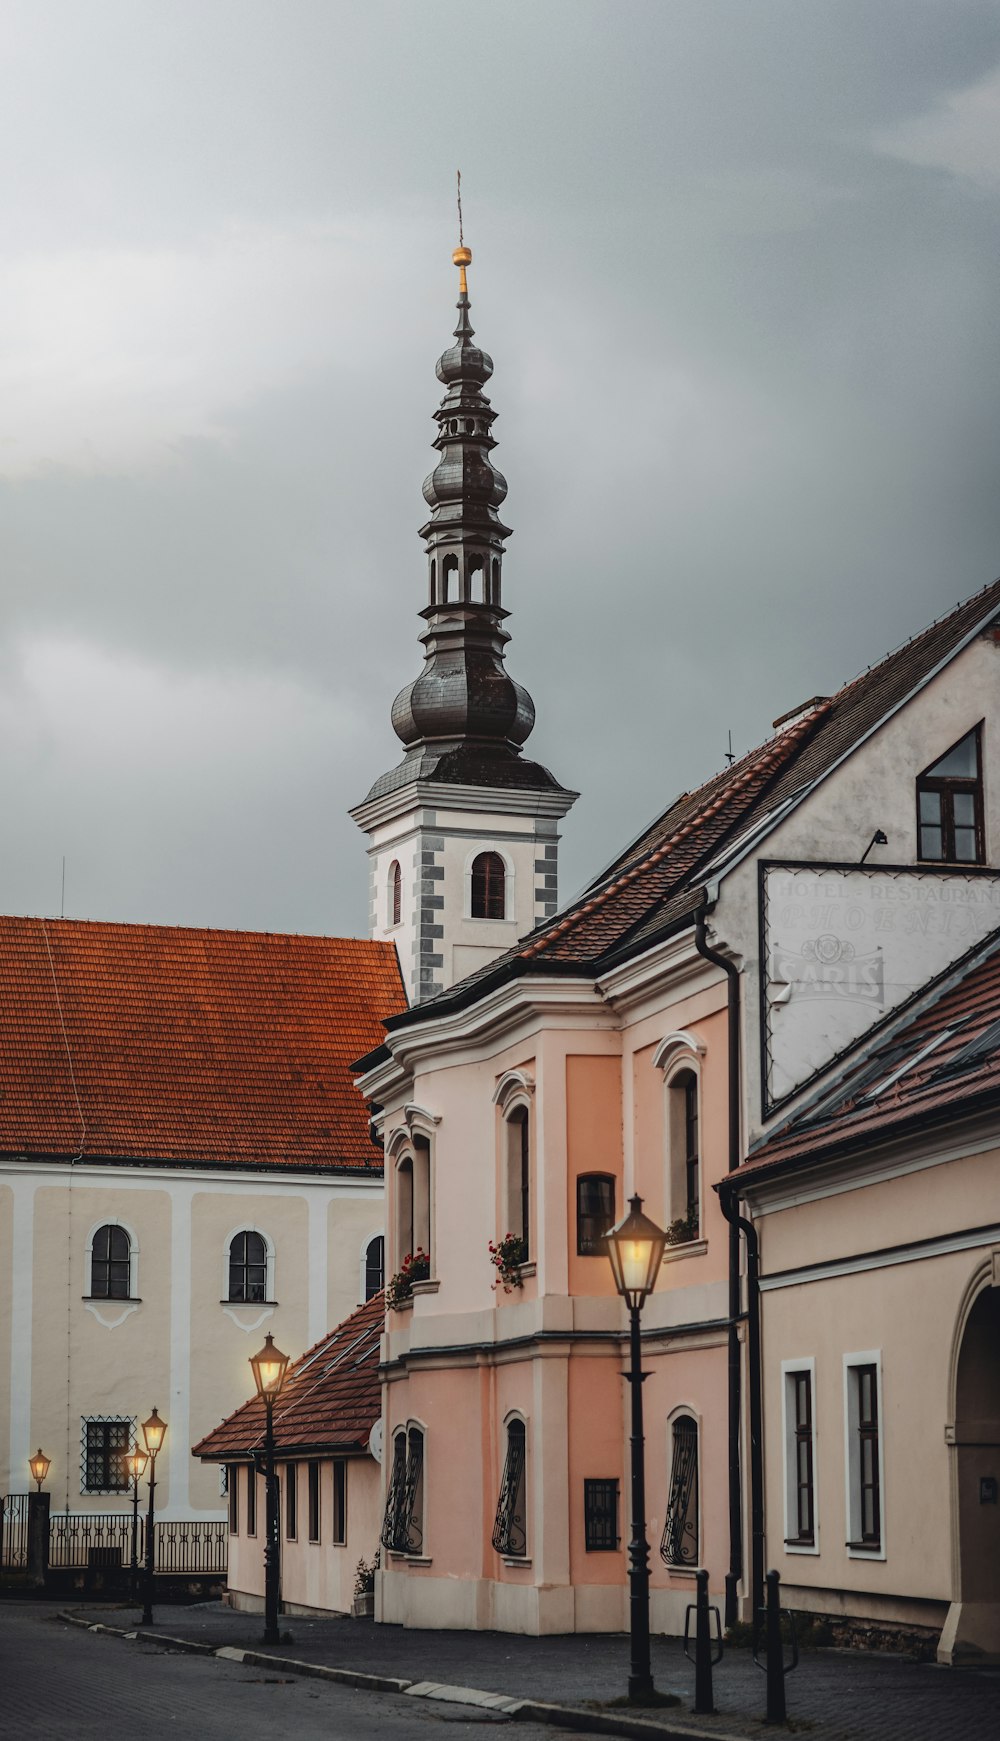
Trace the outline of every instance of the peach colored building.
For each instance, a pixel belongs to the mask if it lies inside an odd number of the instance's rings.
[[[774,737],[695,791],[684,794],[573,903],[476,971],[387,1022],[386,1041],[356,1066],[386,1144],[389,1301],[384,1353],[385,1502],[377,1612],[387,1621],[542,1632],[626,1625],[626,1400],[621,1377],[625,1323],[600,1238],[634,1191],[673,1237],[659,1281],[644,1311],[647,1508],[653,1554],[652,1625],[679,1631],[699,1563],[728,1618],[750,1613],[766,1560],[781,1550],[786,1518],[766,1485],[754,1409],[762,1382],[752,1355],[758,1297],[747,1285],[747,1233],[732,1220],[742,1189],[715,1190],[756,1145],[820,1093],[855,1051],[904,1015],[924,991],[1000,927],[1000,710],[1000,583],[992,585],[831,697],[816,697],[777,720]],[[878,1345],[877,1293],[854,1328],[854,1353]],[[523,1257],[509,1291],[497,1286],[490,1243]],[[907,1454],[887,1425],[885,1457]],[[908,1576],[902,1557],[888,1577]]]
[[[351,1612],[359,1563],[371,1568],[376,1560],[381,1522],[379,1349],[384,1317],[384,1297],[379,1293],[290,1366],[273,1414],[279,1487],[281,1606],[284,1613]],[[264,1403],[255,1395],[194,1447],[194,1454],[208,1464],[227,1464],[229,1540],[227,1601],[235,1608],[263,1612],[266,1496],[262,1465],[265,1418]]]

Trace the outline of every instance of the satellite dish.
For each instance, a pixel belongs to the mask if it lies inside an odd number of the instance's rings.
[[[370,1453],[377,1463],[381,1464],[382,1460],[383,1436],[383,1428],[381,1418],[374,1423],[369,1435],[368,1446]]]

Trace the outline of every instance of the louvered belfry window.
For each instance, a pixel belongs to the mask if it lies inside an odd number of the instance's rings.
[[[674,1422],[672,1437],[673,1445],[669,1492],[665,1525],[660,1548],[661,1557],[666,1564],[685,1567],[697,1567],[699,1550],[698,1535],[698,1430],[696,1422],[689,1416],[681,1416]]]
[[[507,1428],[507,1451],[491,1544],[497,1552],[510,1557],[520,1558],[526,1555],[526,1431],[524,1421],[512,1419]]]
[[[476,919],[501,920],[506,918],[505,866],[502,857],[496,852],[485,852],[478,855],[472,864],[471,916]]]

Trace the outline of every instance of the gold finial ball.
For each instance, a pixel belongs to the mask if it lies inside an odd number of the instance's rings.
[[[465,245],[456,249],[453,254],[453,261],[455,265],[463,268],[469,265],[472,260],[472,250]]]

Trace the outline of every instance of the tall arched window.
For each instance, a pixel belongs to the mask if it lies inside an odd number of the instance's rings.
[[[400,925],[402,914],[402,877],[401,868],[398,860],[394,860],[389,870],[389,923],[393,926]]]
[[[126,1299],[130,1298],[131,1262],[131,1242],[126,1229],[116,1224],[106,1224],[95,1231],[91,1247],[90,1293],[93,1298]]]
[[[524,1261],[530,1258],[530,1133],[528,1109],[524,1106],[515,1106],[504,1121],[505,1152],[505,1225],[502,1232],[514,1234],[522,1240]]]
[[[526,1522],[526,1430],[524,1420],[514,1417],[507,1424],[507,1450],[491,1544],[497,1552],[507,1557],[520,1558],[525,1556],[527,1551]]]
[[[672,1243],[698,1239],[700,1231],[700,1146],[699,1079],[697,1070],[685,1068],[674,1073],[667,1082],[667,1186],[668,1222]]]
[[[259,1232],[247,1230],[236,1234],[231,1241],[229,1253],[229,1286],[228,1297],[231,1302],[251,1303],[264,1302],[267,1298],[267,1248],[265,1239]]]
[[[384,1285],[384,1237],[380,1234],[369,1241],[365,1253],[364,1300],[368,1301],[381,1291]]]
[[[699,1555],[698,1507],[698,1425],[690,1415],[682,1414],[673,1419],[671,1433],[671,1457],[670,1480],[665,1525],[660,1549],[661,1557],[667,1565],[689,1568],[697,1567]]]
[[[381,1537],[382,1544],[392,1553],[419,1554],[423,1545],[423,1483],[424,1433],[419,1427],[412,1426],[397,1430],[393,1439],[393,1457]]]
[[[503,920],[506,916],[506,873],[503,858],[497,852],[483,852],[473,860],[471,875],[471,917],[490,920]]]

